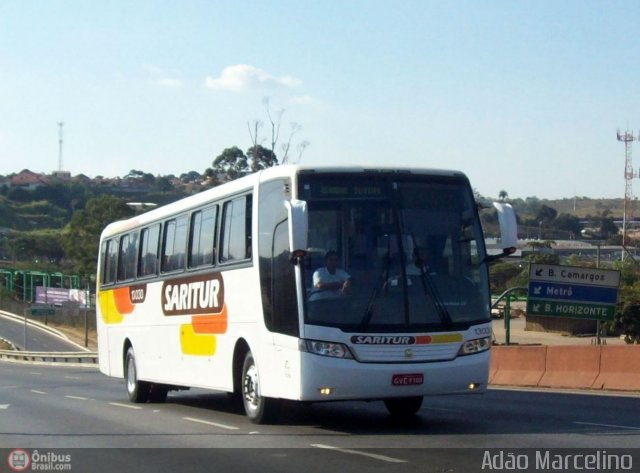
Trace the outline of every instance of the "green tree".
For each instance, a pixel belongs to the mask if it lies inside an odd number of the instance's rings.
[[[603,217],[601,221],[600,228],[600,232],[604,239],[612,238],[620,233],[620,229],[618,227],[615,223],[613,218],[609,217]]]
[[[63,250],[61,246],[61,239],[60,230],[48,229],[43,230],[27,231],[10,230],[6,235],[7,243],[11,259],[16,260],[28,261],[31,265],[36,264],[40,266],[48,266],[49,264],[58,262],[63,256]]]
[[[610,327],[623,333],[625,337],[625,342],[631,344],[640,344],[640,281],[636,280],[633,284],[627,285],[623,285],[620,289],[618,308],[614,322],[610,324]]]
[[[172,190],[173,186],[170,181],[167,177],[156,177],[155,180],[154,184],[154,188],[162,192],[168,192]]]
[[[277,157],[273,151],[264,147],[261,145],[253,146],[247,150],[247,156],[251,156],[251,172],[256,172],[277,165],[278,163]]]
[[[66,258],[72,260],[75,271],[81,274],[94,274],[96,270],[96,264],[98,252],[100,234],[107,224],[132,216],[134,212],[123,199],[107,195],[102,195],[88,201],[85,209],[76,211],[63,233],[62,242]]]
[[[214,176],[221,176],[223,181],[233,180],[249,172],[248,159],[244,152],[236,146],[225,149],[220,155],[216,157],[212,164],[212,172]]]
[[[559,230],[570,232],[574,238],[579,238],[581,234],[582,226],[578,217],[569,214],[563,213],[558,216],[553,223],[553,226]]]
[[[545,225],[549,225],[556,219],[557,215],[557,211],[551,207],[547,206],[543,204],[539,209],[536,214],[535,221],[541,222]]]

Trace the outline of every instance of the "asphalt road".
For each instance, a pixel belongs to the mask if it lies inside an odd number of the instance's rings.
[[[621,448],[637,448],[640,444],[640,395],[598,395],[578,393],[534,392],[494,389],[481,396],[440,396],[427,398],[419,415],[403,420],[390,418],[381,402],[361,403],[355,402],[288,406],[279,425],[252,425],[226,394],[198,390],[170,393],[167,403],[134,405],[128,402],[123,381],[103,376],[93,368],[45,366],[0,362],[0,456],[6,455],[9,449],[67,452],[72,456],[72,471],[155,471],[239,471],[343,472],[384,471],[456,472],[484,471],[481,467],[487,452],[514,452],[525,455],[559,449],[617,452]],[[634,469],[630,471],[640,471],[640,454],[633,450]]]
[[[74,352],[83,351],[77,345],[36,326],[29,324],[27,327],[27,343],[26,350],[33,351],[62,352]],[[19,348],[25,351],[25,325],[23,320],[18,320],[0,314],[0,337],[5,339],[11,342]]]

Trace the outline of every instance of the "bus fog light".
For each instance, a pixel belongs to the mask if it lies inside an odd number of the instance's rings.
[[[480,387],[480,383],[470,383],[468,386],[468,390],[472,391],[475,390]]]
[[[333,388],[329,387],[320,387],[319,390],[320,394],[324,396],[328,396],[332,394]]]

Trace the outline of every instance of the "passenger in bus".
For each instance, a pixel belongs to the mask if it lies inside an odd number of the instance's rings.
[[[413,259],[411,263],[407,265],[405,269],[407,276],[420,276],[424,273],[427,274],[431,274],[432,271],[429,267],[427,260],[427,253],[425,248],[421,247],[416,247],[413,252]]]
[[[309,300],[312,301],[326,299],[338,298],[347,294],[351,284],[351,277],[347,272],[337,267],[340,260],[338,253],[334,251],[328,251],[325,255],[324,261],[325,266],[317,269],[313,275],[313,287]]]

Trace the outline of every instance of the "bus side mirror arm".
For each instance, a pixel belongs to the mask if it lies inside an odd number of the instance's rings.
[[[307,202],[295,199],[290,201],[285,201],[284,204],[287,210],[289,223],[289,248],[291,255],[291,262],[296,265],[303,259],[306,254],[308,231],[308,219]]]
[[[507,248],[503,249],[502,253],[497,254],[493,255],[486,255],[483,262],[490,263],[504,257],[508,257],[516,252],[517,248],[513,247],[509,247],[511,248]]]

